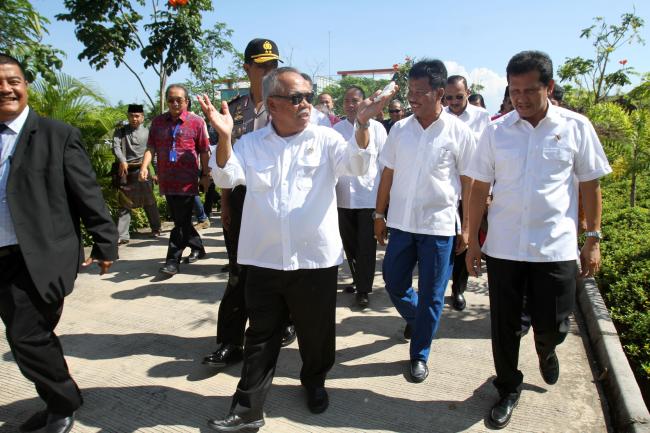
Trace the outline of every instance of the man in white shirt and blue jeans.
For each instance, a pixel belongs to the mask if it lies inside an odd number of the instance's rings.
[[[438,327],[444,303],[444,294],[451,271],[454,255],[466,248],[461,236],[456,237],[458,225],[457,204],[461,195],[467,201],[472,181],[464,175],[475,147],[475,138],[468,126],[459,119],[443,110],[441,103],[447,78],[446,68],[440,60],[423,60],[413,65],[408,75],[408,99],[414,114],[392,126],[380,158],[380,163],[384,166],[377,196],[375,219],[375,236],[383,246],[390,227],[390,237],[383,265],[383,273],[386,289],[399,313],[406,321],[412,332],[410,347],[410,377],[415,382],[422,382],[428,375],[427,361],[432,340]],[[418,264],[418,292],[412,286],[412,273]],[[387,219],[385,214],[390,197],[390,204]]]
[[[493,184],[493,198],[488,215],[489,231],[482,250],[486,256],[490,297],[492,345],[497,377],[493,382],[501,396],[489,414],[490,425],[501,429],[508,424],[519,399],[523,375],[517,368],[520,339],[522,296],[526,292],[528,309],[531,316],[541,375],[547,384],[555,384],[559,377],[559,362],[555,352],[556,346],[563,342],[569,329],[569,316],[573,310],[579,258],[582,277],[596,274],[600,264],[600,246],[601,196],[598,179],[612,171],[593,127],[587,118],[574,112],[552,105],[548,99],[554,87],[552,62],[547,54],[537,51],[524,51],[511,58],[506,69],[510,96],[515,110],[491,123],[480,138],[475,157],[467,173],[474,181],[470,202],[469,248],[465,261],[470,275],[478,276],[481,254],[477,235],[489,188]],[[582,193],[587,224],[586,241],[579,254],[576,247],[579,189]]]
[[[239,241],[238,262],[249,267],[245,293],[250,326],[246,331],[242,375],[228,415],[223,419],[210,421],[209,426],[216,431],[235,431],[247,428],[260,428],[263,424],[263,404],[272,381],[281,344],[283,326],[291,314],[294,323],[303,365],[299,378],[307,393],[307,405],[312,413],[321,413],[327,409],[329,401],[324,385],[326,375],[334,363],[337,269],[342,260],[342,246],[338,231],[335,187],[337,178],[344,175],[361,175],[367,171],[370,159],[368,120],[376,115],[391,96],[374,101],[364,100],[359,109],[354,137],[347,142],[331,128],[309,124],[314,94],[308,83],[295,68],[280,68],[268,73],[263,80],[263,99],[271,117],[271,123],[263,128],[242,136],[233,152],[231,144],[232,119],[224,103],[219,114],[205,95],[199,100],[204,113],[220,137],[212,172],[216,186],[228,188],[244,183],[247,187]]]

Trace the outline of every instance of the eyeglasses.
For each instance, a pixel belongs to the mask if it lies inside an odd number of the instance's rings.
[[[304,100],[311,104],[314,98],[314,92],[310,92],[306,93],[297,93],[289,95],[270,95],[271,97],[275,97],[288,100],[290,101],[292,105],[298,105]]]
[[[167,103],[171,105],[172,104],[179,104],[179,105],[183,104],[186,100],[185,98],[178,97],[176,98],[169,98],[167,99]]]
[[[455,99],[458,101],[462,100],[462,99],[466,96],[462,94],[459,94],[455,95],[445,95],[445,99],[448,101],[453,101],[451,100]]]
[[[400,113],[403,110],[399,109],[391,109],[387,111],[392,114]]]

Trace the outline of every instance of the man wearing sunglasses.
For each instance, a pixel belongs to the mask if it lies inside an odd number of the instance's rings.
[[[174,224],[170,237],[164,266],[160,268],[160,272],[167,275],[175,275],[178,271],[184,249],[189,246],[191,253],[186,259],[187,264],[205,257],[206,253],[200,236],[192,224],[192,212],[194,205],[194,197],[199,194],[197,179],[197,173],[201,173],[200,181],[206,191],[210,183],[208,163],[209,139],[205,121],[200,117],[188,111],[189,98],[187,89],[179,84],[172,84],[166,90],[165,95],[168,111],[154,118],[151,124],[147,145],[140,170],[140,181],[147,181],[149,175],[148,168],[155,153],[157,157],[158,178],[160,194],[165,195]]]
[[[458,75],[452,75],[447,80],[444,97],[448,104],[445,110],[449,113],[456,116],[466,124],[474,132],[476,140],[478,140],[483,130],[490,121],[490,113],[485,109],[468,103],[468,98],[471,92],[468,87],[466,79],[462,76]],[[452,278],[452,307],[456,310],[461,311],[466,308],[466,301],[464,295],[467,285],[469,276],[465,264],[465,258],[466,250],[463,250],[460,254],[456,255],[454,260]],[[459,200],[458,211],[459,215],[462,219],[463,209],[463,201]]]
[[[244,331],[248,319],[244,294],[247,272],[247,267],[237,262],[239,240],[246,189],[246,185],[237,185],[234,189],[222,188],[222,205],[221,214],[229,265],[229,276],[227,285],[219,306],[216,337],[217,349],[203,359],[203,363],[213,367],[223,367],[241,361],[243,354]],[[266,127],[269,121],[269,115],[262,99],[262,80],[271,71],[277,69],[280,60],[278,47],[274,41],[264,38],[257,38],[250,41],[245,48],[243,66],[250,82],[250,90],[248,94],[237,97],[228,103],[229,111],[232,115],[234,125],[232,135],[233,143],[245,134]],[[284,330],[282,343],[285,347],[296,340],[294,327],[289,323]]]
[[[281,344],[282,328],[291,314],[298,337],[300,354],[303,362],[300,378],[306,392],[308,409],[315,414],[327,410],[329,399],[324,385],[326,375],[334,363],[337,269],[342,260],[342,246],[338,230],[335,185],[340,175],[359,176],[368,170],[372,149],[368,149],[369,139],[369,120],[381,110],[387,98],[363,101],[359,106],[354,136],[347,142],[332,128],[309,124],[314,95],[308,83],[295,68],[279,68],[269,73],[263,80],[263,98],[272,122],[266,127],[241,137],[233,150],[231,143],[233,121],[226,104],[222,104],[220,114],[205,95],[199,99],[202,110],[219,135],[216,158],[211,161],[215,183],[222,188],[245,184],[248,188],[244,206],[238,256],[239,263],[249,266],[245,290],[249,321],[245,342],[242,373],[228,416],[209,421],[209,426],[218,431],[235,431],[248,428],[259,428],[264,424],[263,405],[272,381]]]
[[[387,133],[389,133],[392,126],[404,117],[404,110],[400,101],[398,100],[394,100],[390,102],[388,109],[389,118],[383,122],[385,128]]]

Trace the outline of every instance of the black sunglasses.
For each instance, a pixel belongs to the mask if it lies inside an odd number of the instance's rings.
[[[297,93],[289,95],[271,95],[271,97],[275,97],[288,100],[290,101],[292,105],[298,105],[304,100],[311,104],[315,96],[314,92],[310,92],[306,93]]]
[[[398,113],[402,111],[401,109],[391,109],[387,111],[392,114]]]
[[[464,95],[460,94],[456,95],[445,95],[445,99],[448,101],[450,101],[454,99],[454,98],[457,100],[462,100],[464,97]]]

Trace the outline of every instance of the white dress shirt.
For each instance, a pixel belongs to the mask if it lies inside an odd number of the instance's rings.
[[[486,109],[467,103],[465,110],[460,115],[456,116],[461,120],[474,132],[475,138],[477,140],[479,139],[484,129],[490,122],[490,114]],[[445,109],[449,114],[456,115],[451,111],[449,105]]]
[[[442,111],[439,118],[424,130],[414,115],[401,120],[392,126],[379,160],[382,165],[394,170],[392,186],[390,192],[390,204],[387,219],[387,226],[411,233],[445,236],[454,236],[457,232],[457,204],[461,194],[461,186],[460,175],[464,175],[477,143],[472,132],[459,118]]]
[[[370,165],[367,173],[361,176],[343,176],[339,178],[336,186],[337,206],[341,208],[352,209],[374,209],[376,204],[377,190],[379,185],[382,167],[378,164],[378,156],[382,149],[386,140],[387,136],[386,130],[382,124],[370,118],[368,151],[371,152]],[[336,124],[333,128],[337,131],[347,140],[351,139],[354,134],[354,124],[346,119]]]
[[[280,270],[313,269],[335,266],[342,262],[342,245],[339,232],[335,193],[337,178],[342,175],[361,175],[367,171],[371,152],[358,147],[354,135],[348,143],[334,129],[309,124],[305,130],[295,136],[284,138],[278,136],[271,123],[265,128],[246,134],[239,139],[231,156],[223,168],[217,168],[215,158],[211,158],[212,173],[216,185],[223,188],[231,188],[240,184],[248,186],[244,204],[238,252],[238,263]]]
[[[579,114],[553,105],[549,103],[547,114],[534,128],[515,111],[497,119],[488,126],[480,139],[475,157],[466,175],[483,182],[494,183],[493,200],[488,213],[489,232],[483,247],[484,253],[492,257],[516,261],[547,262],[576,260],[578,256],[576,247],[578,208],[578,183],[596,179],[612,172],[595,130],[587,118]]]
[[[4,122],[8,127],[5,131],[0,134],[0,247],[18,244],[6,194],[6,189],[10,171],[12,157],[21,131],[28,116],[29,111],[29,107],[25,107],[21,114],[13,120],[8,122]]]

